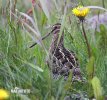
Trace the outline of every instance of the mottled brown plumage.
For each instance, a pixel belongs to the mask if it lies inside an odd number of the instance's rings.
[[[66,80],[68,76],[70,71],[71,70],[73,74],[73,78],[72,76],[73,81],[77,80],[81,80],[81,74],[77,59],[74,53],[74,52],[67,50],[64,46],[64,31],[61,35],[60,39],[59,41],[59,36],[61,25],[62,24],[58,23],[54,25],[53,25],[52,29],[53,27],[52,31],[51,31],[53,35],[51,44],[49,50],[49,56],[48,63],[50,67],[52,70],[53,76],[54,78],[58,78],[60,76],[64,76],[64,77]]]
[[[71,70],[73,75],[72,80],[72,81],[81,80],[83,81],[81,75],[80,68],[76,57],[73,51],[70,51],[64,47],[64,31],[62,31],[61,36],[62,37],[59,37],[60,35],[59,36],[61,25],[62,24],[58,23],[54,25],[53,24],[51,32],[47,34],[41,39],[43,40],[51,34],[52,34],[52,39],[51,44],[49,50],[49,59],[48,57],[47,62],[52,71],[53,78],[59,78],[60,76],[64,76],[65,79],[67,79],[69,75],[69,74]],[[31,46],[29,47],[31,48],[37,44],[38,43],[35,43]]]

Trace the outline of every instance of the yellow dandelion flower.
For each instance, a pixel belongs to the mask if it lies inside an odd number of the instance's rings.
[[[80,20],[84,20],[84,19],[89,12],[89,8],[84,8],[83,6],[79,6],[77,7],[72,10],[73,14],[79,18]]]
[[[9,95],[7,91],[3,89],[0,89],[0,100],[3,100],[9,98]]]

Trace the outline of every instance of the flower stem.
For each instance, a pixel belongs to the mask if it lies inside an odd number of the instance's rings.
[[[103,8],[105,8],[105,1],[103,0],[102,1]]]
[[[91,49],[89,44],[88,41],[84,27],[84,22],[82,20],[82,28],[83,34],[87,47],[89,58],[91,57]]]

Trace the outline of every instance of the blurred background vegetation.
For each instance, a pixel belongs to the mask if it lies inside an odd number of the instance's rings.
[[[98,100],[104,100],[107,94],[107,36],[107,30],[106,26],[107,24],[105,20],[103,24],[98,21],[99,25],[98,27],[96,22],[95,28],[89,28],[96,21],[91,19],[91,25],[86,23],[85,28],[87,35],[91,48],[93,56],[92,58],[88,58],[87,48],[82,34],[81,25],[76,17],[72,13],[72,9],[78,5],[89,6],[98,6],[102,7],[106,9],[107,7],[107,0],[49,0],[19,0],[0,0],[0,88],[7,89],[10,93],[10,100],[90,100],[87,98],[95,98]],[[80,65],[84,79],[88,82],[84,83],[78,83],[72,84],[70,78],[66,81],[63,80],[63,76],[61,79],[55,80],[50,76],[50,71],[46,63],[46,61],[48,54],[48,49],[50,45],[51,40],[51,36],[47,38],[43,41],[41,41],[41,37],[45,35],[46,33],[50,32],[50,28],[48,27],[58,22],[63,23],[65,34],[65,38],[64,43],[67,48],[74,51],[79,60]],[[98,16],[102,15],[106,13],[102,10],[96,9],[91,9],[89,14],[86,18],[86,21],[92,18],[97,15]],[[11,93],[11,89],[15,89],[13,88],[18,87],[21,89],[30,89],[32,93],[28,94],[19,94]],[[29,48],[35,41],[39,44],[34,47]],[[95,78],[90,79],[89,75],[94,73]],[[107,14],[102,20],[107,19]],[[94,71],[91,70],[94,68]],[[75,99],[80,98],[82,99]],[[92,85],[91,83],[92,80]]]

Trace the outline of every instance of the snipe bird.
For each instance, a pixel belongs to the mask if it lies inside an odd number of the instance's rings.
[[[58,23],[52,26],[52,30],[51,32],[53,35],[51,44],[49,50],[49,58],[48,62],[49,66],[51,66],[52,71],[53,75],[54,78],[58,78],[58,77],[63,75],[66,80],[69,75],[70,71],[72,71],[72,77],[73,75],[72,80],[74,81],[81,80],[82,76],[81,78],[81,73],[80,68],[78,62],[78,60],[75,55],[73,51],[70,51],[64,47],[64,32],[63,30],[61,36],[59,35],[60,31],[61,25],[62,24]]]
[[[73,51],[70,51],[64,47],[64,30],[61,35],[62,36],[59,35],[60,31],[61,25],[60,23],[56,23],[56,24],[52,26],[52,29],[50,33],[49,33],[44,37],[42,38],[45,39],[45,37],[49,36],[49,34],[52,34],[52,40],[49,50],[49,56],[47,62],[49,66],[52,70],[52,72],[53,78],[57,78],[61,76],[64,76],[64,79],[67,79],[69,75],[70,71],[72,71],[72,80],[75,81],[81,80],[81,74],[80,69],[77,58],[76,57]],[[32,48],[36,43],[31,46]],[[60,36],[60,38],[58,37]]]

